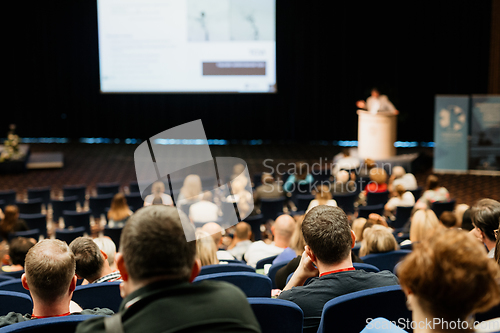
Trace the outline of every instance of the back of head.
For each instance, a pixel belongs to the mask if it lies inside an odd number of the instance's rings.
[[[379,225],[373,225],[372,227],[364,230],[363,235],[363,239],[361,247],[359,252],[359,256],[364,256],[369,254],[382,253],[398,250],[398,245],[396,240],[390,229],[386,227]]]
[[[352,242],[351,231],[347,217],[343,210],[337,207],[325,206],[324,205],[315,207],[308,212],[304,218],[302,225],[302,231],[306,243],[311,249],[319,261],[328,264],[335,264],[347,258],[350,254]]]
[[[441,229],[441,230],[415,247],[398,268],[398,276],[403,289],[407,292],[414,294],[419,305],[435,318],[450,320],[464,319],[472,313],[486,311],[500,301],[500,289],[496,282],[499,272],[498,265],[486,256],[484,246],[471,235],[459,229]]]
[[[356,241],[362,241],[363,237],[363,230],[365,225],[367,221],[366,218],[358,218],[354,220],[352,224],[352,229],[354,233],[356,236]]]
[[[309,166],[307,163],[303,162],[297,162],[295,168],[296,166],[296,170],[295,174],[296,180],[304,180],[308,174],[309,172]]]
[[[125,195],[122,193],[118,193],[114,195],[111,205],[110,209],[108,212],[108,218],[117,221],[122,220],[129,216],[129,211],[130,211]]]
[[[439,221],[437,217],[434,212],[430,209],[422,209],[415,212],[411,219],[410,234],[410,240],[413,242],[418,242],[423,240],[431,235],[439,225]]]
[[[275,221],[273,226],[274,230],[274,234],[275,240],[278,238],[289,242],[294,232],[296,223],[294,219],[290,215],[286,214],[283,214],[278,217]]]
[[[212,238],[208,233],[201,230],[197,230],[195,234],[196,236],[196,248],[197,256],[200,260],[202,266],[218,264],[219,262],[217,255],[217,248]]]
[[[263,184],[271,184],[275,181],[274,180],[273,176],[269,173],[263,173],[261,177],[261,180]]]
[[[35,244],[27,238],[21,237],[17,237],[10,242],[9,249],[9,254],[11,261],[13,265],[20,265],[24,267],[25,263],[25,258],[28,252]]]
[[[205,191],[202,196],[202,200],[212,202],[213,196],[211,191]]]
[[[240,240],[249,240],[251,236],[251,227],[248,223],[244,222],[239,222],[235,227],[235,236]]]
[[[199,176],[194,174],[192,174],[187,176],[184,180],[183,186],[182,187],[180,191],[183,195],[185,199],[191,199],[196,197],[200,194],[202,193],[202,185],[201,180]]]
[[[69,246],[75,257],[76,265],[76,274],[81,277],[90,281],[98,279],[102,270],[105,260],[97,244],[89,237],[78,237],[71,242]]]
[[[17,221],[19,217],[19,211],[17,206],[13,205],[6,205],[4,211],[4,219],[0,221],[0,230],[6,232],[10,232]]]
[[[480,199],[472,209],[472,220],[473,224],[481,230],[485,234],[487,238],[494,241],[496,239],[494,231],[499,229],[500,217],[500,202],[492,199]]]
[[[427,184],[427,190],[432,190],[437,188],[438,186],[439,188],[439,180],[437,176],[433,175],[429,175],[427,179],[426,186]]]
[[[202,227],[201,230],[207,233],[212,236],[212,238],[216,245],[218,245],[222,237],[222,231],[223,231],[222,227],[218,224],[214,222],[207,222],[209,223],[205,223]]]
[[[67,293],[72,280],[75,274],[75,268],[76,266],[74,256],[65,242],[54,239],[45,239],[34,245],[27,253],[25,263],[25,269],[26,279],[31,293],[39,297],[48,303],[56,301]]]
[[[457,224],[457,220],[455,215],[453,212],[445,211],[440,215],[439,220],[446,228],[451,228],[456,226]]]
[[[347,183],[349,179],[349,172],[345,170],[341,170],[337,173],[336,177],[336,181],[340,183]]]
[[[320,185],[316,187],[317,191],[316,189],[315,199],[321,202],[319,203],[321,204],[325,204],[327,201],[332,199],[332,194],[331,194],[329,186],[325,185]]]
[[[165,184],[161,181],[156,181],[158,182],[154,182],[151,189],[152,193],[157,195],[161,194],[165,192]]]
[[[469,231],[473,230],[474,228],[474,226],[472,222],[472,210],[473,209],[469,208],[465,210],[462,216],[462,226],[461,224],[462,229]]]
[[[382,184],[386,183],[387,179],[387,174],[385,170],[381,168],[374,168],[372,169],[371,169],[369,174],[370,178],[371,181],[376,183],[378,184]]]
[[[119,250],[123,256],[130,278],[137,282],[153,278],[163,277],[173,279],[188,280],[194,263],[196,252],[196,241],[187,242],[179,214],[175,207],[160,205],[153,205],[142,208],[130,217],[122,231]]]
[[[114,262],[116,251],[116,246],[114,242],[108,237],[98,237],[100,238],[95,238],[93,239],[94,243],[96,243],[100,250],[102,250],[108,256],[107,260],[110,266],[114,264]]]
[[[395,191],[396,191],[398,196],[400,197],[404,196],[402,195],[406,192],[406,188],[401,184],[399,184],[395,187]]]
[[[405,169],[403,167],[399,166],[395,166],[392,171],[392,173],[395,177],[396,179],[399,178],[403,177],[406,173]]]

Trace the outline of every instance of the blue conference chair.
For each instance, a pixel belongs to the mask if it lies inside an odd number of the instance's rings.
[[[6,315],[10,312],[14,312],[23,314],[32,313],[33,307],[32,301],[30,297],[23,293],[8,291],[0,290],[0,316]]]
[[[111,228],[107,226],[105,226],[104,231],[104,235],[109,237],[114,242],[117,249],[118,250],[120,245],[120,241],[121,233],[123,228]]]
[[[353,214],[355,211],[354,204],[359,194],[355,193],[349,193],[347,194],[336,194],[332,197],[337,203],[338,207],[340,207],[345,213],[349,214]]]
[[[15,278],[9,277],[11,276],[6,276],[2,274],[0,274],[0,283],[7,281],[10,281],[14,279]]]
[[[396,208],[396,213],[395,215],[396,219],[391,223],[391,227],[395,229],[399,229],[401,228],[407,223],[411,216],[412,211],[414,207],[414,206],[407,207],[399,206],[397,207]]]
[[[295,198],[297,203],[297,211],[300,212],[305,212],[307,209],[311,201],[315,199],[315,196],[311,194],[297,194]]]
[[[390,192],[387,191],[383,192],[368,192],[367,195],[367,206],[378,205],[385,205],[387,202],[389,197],[389,193]]]
[[[41,213],[42,205],[42,201],[41,197],[36,199],[29,200],[26,202],[22,201],[18,201],[14,204],[18,207],[20,215],[21,214],[39,214]]]
[[[111,205],[114,194],[106,194],[102,195],[99,195],[95,197],[90,197],[89,200],[89,208],[92,212],[92,216],[94,216],[94,218],[100,218],[101,215],[106,214],[106,209],[110,207],[111,207]]]
[[[56,229],[55,234],[55,238],[65,242],[69,245],[72,241],[78,237],[83,237],[86,230],[85,227],[81,226],[83,227],[79,227],[71,229]]]
[[[441,215],[444,211],[448,211],[452,212],[453,211],[455,207],[456,201],[457,200],[453,199],[445,202],[433,202],[431,208],[439,219]]]
[[[388,270],[392,272],[397,263],[403,259],[407,255],[412,252],[409,250],[395,250],[397,251],[392,251],[384,253],[378,253],[370,254],[360,258],[363,262],[371,265],[375,266],[381,270]]]
[[[90,217],[92,213],[91,209],[88,211],[81,212],[73,211],[63,211],[63,217],[65,225],[65,228],[72,227],[74,228],[83,227],[85,228],[85,232],[89,235],[91,235],[90,221]]]
[[[140,190],[138,182],[130,182],[129,185],[129,190],[131,194],[134,193],[140,193]]]
[[[256,263],[256,269],[263,269],[266,264],[272,264],[272,263],[277,256],[278,255],[274,255],[274,256],[267,257],[260,260]]]
[[[92,309],[96,307],[103,308],[108,308],[116,312],[118,312],[122,299],[119,286],[121,282],[105,282],[107,283],[90,284],[82,286],[77,286],[73,294],[72,300],[78,304],[84,309]]]
[[[265,221],[271,220],[275,220],[278,215],[279,214],[283,212],[283,208],[285,200],[284,196],[283,198],[269,199],[261,199],[261,213],[263,216]]]
[[[421,187],[417,187],[417,188],[413,190],[409,190],[414,196],[416,202],[421,196],[423,191],[423,188]]]
[[[200,282],[206,280],[215,280],[224,281],[232,284],[238,287],[245,293],[247,297],[271,297],[271,286],[272,288],[271,280],[267,276],[260,274],[249,272],[228,272],[224,273],[221,273],[202,275],[195,278],[194,282]]]
[[[16,202],[16,191],[14,190],[2,190],[4,191],[0,191],[0,200],[2,200],[4,201],[4,205],[14,205]]]
[[[363,330],[367,324],[367,318],[373,318],[382,317],[396,322],[401,318],[410,321],[412,320],[411,312],[406,308],[406,297],[399,285],[395,285],[364,290],[340,296],[328,301],[324,306],[318,333],[335,332],[359,332]]]
[[[230,263],[232,264],[227,263],[229,264],[219,264],[203,266],[200,271],[199,275],[203,275],[220,273],[229,272],[251,272],[255,273],[255,269],[252,267],[248,265],[244,264],[238,264]]]
[[[301,308],[293,302],[285,300],[268,298],[247,298],[257,319],[261,327],[262,333],[273,333],[277,332],[298,333],[302,333],[303,323],[303,312]]]
[[[273,289],[277,289],[275,278],[277,271],[288,264],[290,262],[288,261],[282,261],[284,262],[279,262],[272,265],[269,270],[267,275],[271,280]]]
[[[81,207],[83,207],[86,199],[86,185],[65,185],[67,186],[63,186],[63,194],[64,198],[66,198],[76,196],[79,203],[80,203]]]
[[[112,194],[113,196],[119,192],[120,188],[120,183],[97,183],[96,186],[97,195],[103,195]]]
[[[52,200],[51,202],[53,214],[52,213],[52,218],[55,223],[59,223],[59,218],[62,217],[63,212],[64,210],[75,211],[77,210],[77,205],[76,205],[79,200],[79,196],[73,195],[75,196],[71,196],[65,197],[61,200]]]
[[[370,214],[373,213],[383,216],[384,211],[384,207],[383,203],[378,205],[374,205],[360,206],[358,208],[358,218],[365,218],[367,219]]]
[[[22,285],[21,279],[20,277],[18,278],[13,278],[10,280],[5,281],[1,283],[0,284],[0,290],[5,291],[21,293],[28,295],[30,295],[29,291],[25,289]],[[21,271],[21,276],[23,272],[25,271]]]
[[[220,262],[219,263],[237,264],[246,264],[246,262],[241,260],[242,261],[235,259],[222,259],[218,261]]]
[[[48,186],[47,187],[35,188],[28,188],[27,190],[27,194],[28,200],[38,199],[38,198],[42,199],[43,205],[44,203],[46,208],[47,207],[51,200],[51,188],[52,187]]]
[[[136,192],[128,194],[125,195],[125,196],[127,203],[131,208],[131,210],[135,212],[136,211],[144,206],[144,201],[142,198],[140,193]]]
[[[376,273],[381,271],[376,267],[372,265],[364,263],[353,263],[353,267],[357,270],[363,270],[367,272],[372,272]]]
[[[39,229],[40,233],[46,237],[47,237],[47,216],[43,214],[20,214],[19,217],[20,219],[24,219],[29,229]]]
[[[73,316],[56,317],[36,319],[9,325],[9,326],[2,328],[2,333],[42,333],[49,332],[54,333],[71,332],[75,332],[77,325],[82,322],[89,319],[97,317],[93,315],[71,315]]]
[[[9,237],[10,240],[14,239],[18,237],[29,238],[33,238],[37,241],[39,240],[41,233],[40,229],[32,229],[25,231],[21,231],[10,234]]]

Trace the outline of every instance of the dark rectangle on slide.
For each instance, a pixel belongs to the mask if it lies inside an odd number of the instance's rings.
[[[234,76],[255,75],[266,75],[266,62],[203,62],[203,75],[206,76],[230,75]]]

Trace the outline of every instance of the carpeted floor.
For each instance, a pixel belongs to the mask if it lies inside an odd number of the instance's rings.
[[[60,169],[36,170],[29,170],[21,174],[0,175],[0,190],[15,189],[18,194],[18,199],[23,199],[27,188],[36,187],[51,186],[55,196],[59,196],[63,185],[87,184],[90,195],[96,183],[120,182],[124,188],[132,181],[136,181],[133,157],[134,151],[137,145],[113,144],[103,144],[95,145],[75,143],[67,144],[31,144],[31,152],[44,152],[61,151],[64,155],[64,168]],[[257,146],[243,145],[211,146],[212,156],[230,156],[242,158],[247,162],[250,174],[258,173],[270,170],[268,166],[275,166],[279,163],[285,163],[282,170],[299,160],[303,160],[311,164],[329,163],[341,148],[331,146],[289,145],[284,143],[280,145],[263,145]],[[457,202],[472,205],[481,198],[491,198],[500,201],[500,176],[452,175],[439,175],[441,182],[450,192]],[[432,147],[418,150],[407,149],[398,151],[398,153],[407,153],[420,152],[426,158],[416,176],[420,186],[425,186],[425,179],[431,173]]]

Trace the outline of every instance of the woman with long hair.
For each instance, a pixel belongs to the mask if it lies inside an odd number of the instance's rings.
[[[415,205],[416,209],[421,209],[430,208],[433,202],[449,201],[450,195],[447,189],[440,185],[438,176],[433,175],[429,175],[427,179],[426,185],[426,189]]]
[[[211,235],[206,232],[201,230],[197,230],[195,234],[196,236],[196,248],[197,258],[200,259],[202,266],[212,265],[220,263],[217,257],[217,248],[215,243]]]
[[[8,241],[8,236],[13,233],[21,231],[25,231],[29,230],[29,229],[25,221],[19,218],[19,211],[17,206],[13,205],[9,205],[5,207],[4,218],[0,222],[0,236],[4,239],[2,240]]]
[[[173,201],[170,195],[166,194],[165,191],[165,184],[161,181],[157,181],[152,184],[151,191],[152,193],[145,198],[144,201],[144,206],[147,206],[155,204],[161,204],[166,205],[173,206]]]
[[[110,209],[107,215],[108,219],[108,223],[114,224],[115,227],[123,226],[126,222],[133,212],[130,209],[127,203],[125,196],[121,193],[117,193],[113,198]]]

